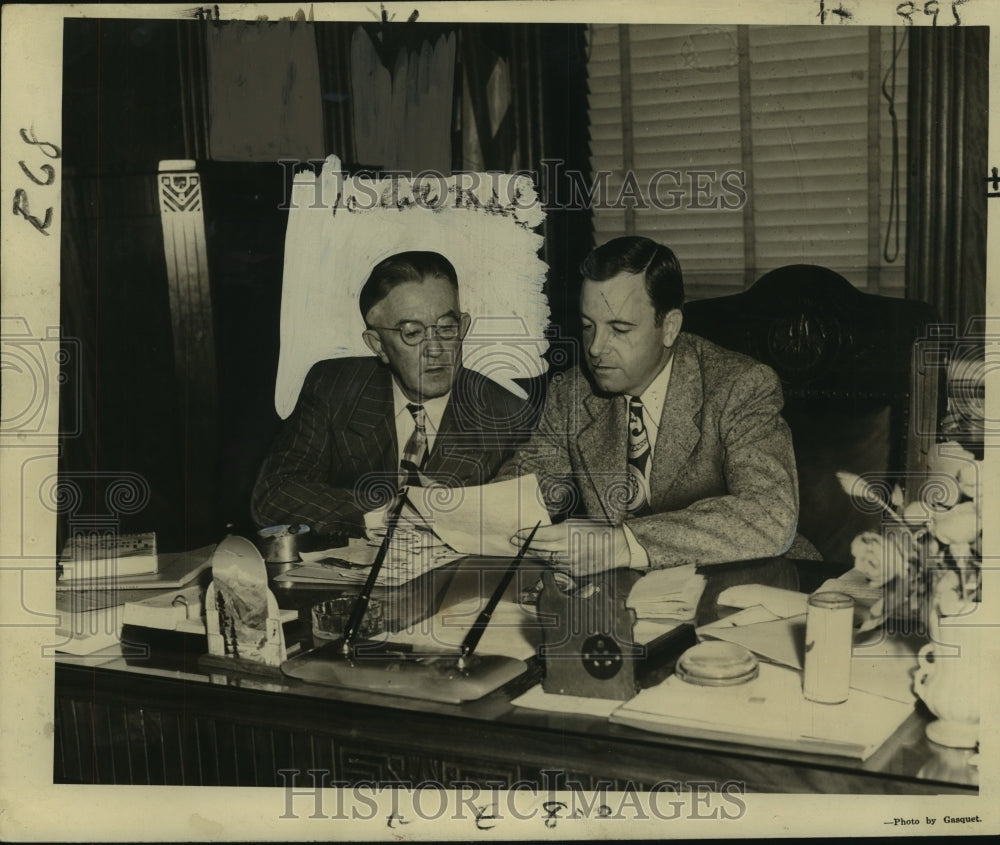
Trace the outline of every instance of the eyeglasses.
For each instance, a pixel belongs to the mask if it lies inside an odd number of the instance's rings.
[[[446,341],[458,339],[461,331],[461,323],[452,319],[427,326],[419,321],[405,321],[397,326],[391,327],[369,326],[373,329],[392,331],[398,331],[404,343],[411,346],[419,345],[424,339],[435,339]]]

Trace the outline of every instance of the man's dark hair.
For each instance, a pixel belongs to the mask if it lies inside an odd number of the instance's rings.
[[[634,274],[644,272],[645,288],[650,301],[654,305],[656,325],[660,325],[668,311],[675,309],[683,310],[684,296],[683,278],[679,261],[671,249],[648,238],[635,236],[627,236],[614,239],[594,249],[581,263],[581,273],[585,279],[598,282],[605,281],[623,272]]]
[[[429,278],[442,278],[448,281],[457,292],[458,288],[457,274],[451,262],[441,254],[429,251],[408,251],[395,254],[379,262],[372,270],[360,293],[359,305],[362,316],[366,319],[371,309],[386,297],[393,288],[407,282],[421,282]]]

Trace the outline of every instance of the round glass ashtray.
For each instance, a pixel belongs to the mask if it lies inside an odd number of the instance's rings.
[[[315,637],[322,639],[338,639],[342,637],[356,600],[356,596],[344,596],[318,603],[312,607],[312,630]],[[371,638],[385,631],[385,619],[381,601],[371,598],[356,635],[361,638]]]
[[[756,656],[747,649],[736,644],[722,641],[710,641],[695,645],[682,654],[678,661],[675,672],[680,679],[692,684],[704,686],[731,686],[745,683],[756,678],[759,672],[759,665]]]

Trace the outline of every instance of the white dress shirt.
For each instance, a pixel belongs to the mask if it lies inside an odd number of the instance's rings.
[[[406,405],[410,404],[421,404],[424,408],[428,455],[432,450],[450,394],[426,400],[421,403],[414,403],[406,397],[394,378],[392,382],[395,424],[397,439],[397,460],[402,460],[403,453],[406,445],[415,428],[415,420]]]

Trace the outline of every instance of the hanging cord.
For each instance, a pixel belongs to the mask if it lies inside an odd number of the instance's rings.
[[[905,29],[897,47],[897,36],[898,28],[893,27],[893,58],[882,82],[881,91],[888,103],[888,111],[892,128],[892,150],[889,213],[883,250],[883,258],[888,263],[896,262],[900,251],[900,200],[899,159],[899,137],[898,120],[895,107],[896,89],[896,72],[898,58],[906,42],[907,36]],[[890,256],[890,237],[893,241],[893,251]],[[886,84],[891,79],[890,90],[886,89]]]

